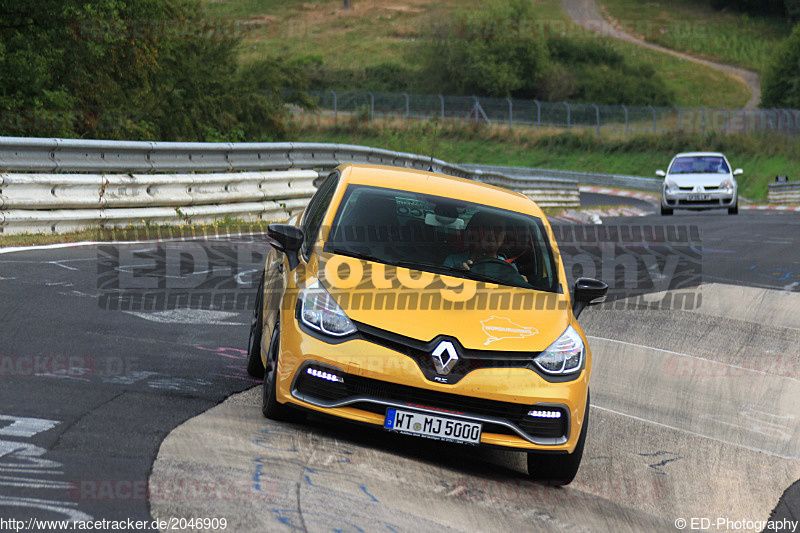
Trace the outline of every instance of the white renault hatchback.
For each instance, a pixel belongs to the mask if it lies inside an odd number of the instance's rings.
[[[678,153],[672,160],[666,173],[662,170],[656,171],[656,175],[664,178],[661,207],[661,215],[671,215],[674,209],[708,209],[727,208],[729,214],[738,214],[738,188],[735,177],[743,173],[742,169],[732,170],[728,160],[722,153],[702,152]]]

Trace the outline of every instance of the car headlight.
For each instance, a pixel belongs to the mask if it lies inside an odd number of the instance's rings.
[[[728,179],[726,179],[721,183],[721,187],[725,190],[726,193],[732,193],[734,189],[734,184],[732,180]]]
[[[581,369],[585,350],[585,346],[581,337],[573,327],[569,326],[561,336],[539,355],[534,358],[534,361],[540,369],[549,374],[568,374],[573,373]]]
[[[673,181],[666,181],[665,183],[665,187],[666,191],[671,193],[673,192],[677,192],[679,189],[678,185]]]
[[[315,281],[300,293],[301,306],[300,313],[300,319],[306,326],[326,334],[334,336],[344,336],[355,332],[356,328],[352,322],[334,299],[319,282]]]

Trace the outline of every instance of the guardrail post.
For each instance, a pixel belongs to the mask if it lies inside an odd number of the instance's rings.
[[[338,103],[337,94],[334,90],[330,90],[333,96],[334,102],[334,107],[335,125],[338,125]]]
[[[596,135],[599,136],[600,134],[600,113],[599,108],[596,104],[592,103],[591,105],[595,108],[596,114]]]
[[[444,120],[445,114],[445,104],[443,96],[440,93],[438,96],[440,100],[441,104],[441,119]]]
[[[571,117],[570,108],[569,104],[566,101],[562,102],[566,105],[567,113],[567,124],[568,130],[571,130]]]
[[[512,101],[511,99],[507,97],[506,99],[508,103],[509,109],[509,128],[512,128],[513,124],[513,106]]]
[[[623,105],[620,106],[624,109],[625,119],[625,133],[629,135],[629,121],[628,110],[627,106]]]
[[[366,93],[369,95],[370,99],[370,122],[372,122],[374,117],[374,95],[370,90]]]
[[[410,117],[409,102],[409,98],[408,93],[404,92],[402,93],[405,98],[406,116],[407,121]]]
[[[656,113],[655,108],[651,105],[646,106],[649,108],[650,108],[653,114],[653,133],[656,133]]]
[[[541,128],[541,110],[540,103],[538,99],[534,99],[534,103],[536,104],[537,110],[537,128]]]

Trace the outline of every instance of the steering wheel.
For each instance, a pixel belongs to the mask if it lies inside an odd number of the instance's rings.
[[[474,261],[470,267],[470,270],[480,274],[484,274],[488,275],[488,269],[489,265],[501,265],[505,267],[498,272],[499,276],[494,276],[511,281],[518,276],[522,277],[514,266],[504,260],[497,258],[486,258]]]

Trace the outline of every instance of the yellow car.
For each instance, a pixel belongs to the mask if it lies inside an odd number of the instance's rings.
[[[606,295],[605,283],[581,277],[570,292],[553,232],[539,207],[524,195],[477,182],[423,171],[367,165],[342,165],[324,179],[302,215],[267,228],[271,246],[259,288],[250,335],[248,372],[264,379],[263,414],[273,420],[297,420],[310,411],[380,427],[391,432],[473,445],[489,445],[527,452],[530,477],[560,485],[570,483],[578,470],[587,432],[591,354],[577,317],[582,309]]]

